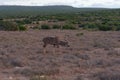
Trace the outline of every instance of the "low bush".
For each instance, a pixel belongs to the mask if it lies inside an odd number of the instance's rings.
[[[24,26],[22,25],[21,25],[19,27],[19,31],[24,31],[28,29]]]
[[[22,67],[23,65],[22,61],[21,61],[18,59],[9,59],[9,62],[8,60],[9,65],[10,65],[14,67]]]
[[[2,19],[4,18],[0,18],[0,21],[4,20]]]
[[[98,28],[99,30],[104,31],[108,31],[113,30],[113,28],[109,26],[105,25],[99,25]]]
[[[46,24],[42,25],[41,24],[41,29],[51,29],[49,25],[44,25]]]
[[[117,50],[113,49],[112,49],[108,51],[107,55],[112,56],[120,56],[120,54]]]
[[[120,31],[120,26],[116,26],[116,31]]]
[[[89,55],[85,54],[81,54],[75,53],[77,54],[74,54],[77,58],[85,60],[89,60],[90,59]]]
[[[34,75],[39,74],[38,72],[31,69],[32,68],[25,67],[27,68],[20,69],[16,69],[14,72],[14,74],[19,74],[25,76],[30,76]]]
[[[66,24],[68,25],[65,25],[61,28],[64,29],[68,29],[75,30],[76,28],[74,26],[70,25]]]
[[[4,21],[0,21],[0,30],[9,31],[18,31],[19,29],[18,25],[16,23],[12,22]]]
[[[51,28],[56,29],[60,29],[62,27],[59,25],[53,25],[53,27]]]
[[[119,71],[113,71],[111,72],[101,72],[94,75],[94,77],[97,77],[97,80],[120,80],[120,75]]]
[[[48,80],[45,76],[41,76],[37,75],[35,76],[33,76],[29,79],[32,80]]]

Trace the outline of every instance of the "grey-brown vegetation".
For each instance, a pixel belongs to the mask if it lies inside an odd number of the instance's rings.
[[[105,32],[101,31],[91,31],[71,30],[31,30],[29,31],[22,32],[16,31],[0,31],[0,80],[120,80],[120,32],[119,32],[113,31],[115,32],[109,31]],[[46,50],[47,54],[43,54],[43,46],[44,44],[42,40],[47,37],[50,36],[56,36],[54,35],[64,37],[65,35],[67,36],[67,40],[69,43],[70,47],[62,47],[56,48],[55,54],[51,51],[54,49],[53,45],[47,45]],[[59,38],[60,42],[59,44],[64,46],[64,39]],[[48,41],[47,44],[49,43]]]

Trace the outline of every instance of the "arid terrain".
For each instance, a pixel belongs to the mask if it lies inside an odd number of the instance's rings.
[[[0,80],[120,80],[120,32],[118,31],[105,31],[107,32],[101,31],[91,31],[71,30],[30,30],[28,31],[0,31]],[[63,40],[67,40],[69,43],[70,47],[65,47],[55,48],[51,45],[47,46],[46,51],[46,53],[43,53],[43,44],[42,39],[48,36],[59,36],[59,39],[65,41]]]

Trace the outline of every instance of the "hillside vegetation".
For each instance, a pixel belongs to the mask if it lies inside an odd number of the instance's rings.
[[[0,17],[21,17],[28,16],[43,15],[47,15],[61,13],[71,13],[72,11],[72,13],[76,12],[91,11],[100,10],[104,10],[106,9],[98,8],[76,8],[69,6],[0,6]]]
[[[119,24],[120,18],[120,9],[114,9],[96,8],[76,8],[68,6],[34,6],[0,6],[0,15],[1,19],[0,20],[5,21],[10,21],[14,22],[19,25],[21,26],[25,26],[28,29],[32,28],[33,29],[82,29],[91,30],[95,30],[110,31],[108,30],[119,31],[120,29],[120,22]],[[44,27],[42,26],[47,25]]]

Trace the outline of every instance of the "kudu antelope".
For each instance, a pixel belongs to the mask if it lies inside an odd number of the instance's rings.
[[[46,48],[48,44],[49,45],[53,45],[55,47],[59,48],[59,44],[60,46],[69,47],[69,45],[67,41],[62,41],[58,39],[60,38],[56,37],[44,37],[46,38],[42,38],[44,39],[42,40],[44,44],[43,47],[44,48]],[[45,51],[44,52],[45,54]]]

